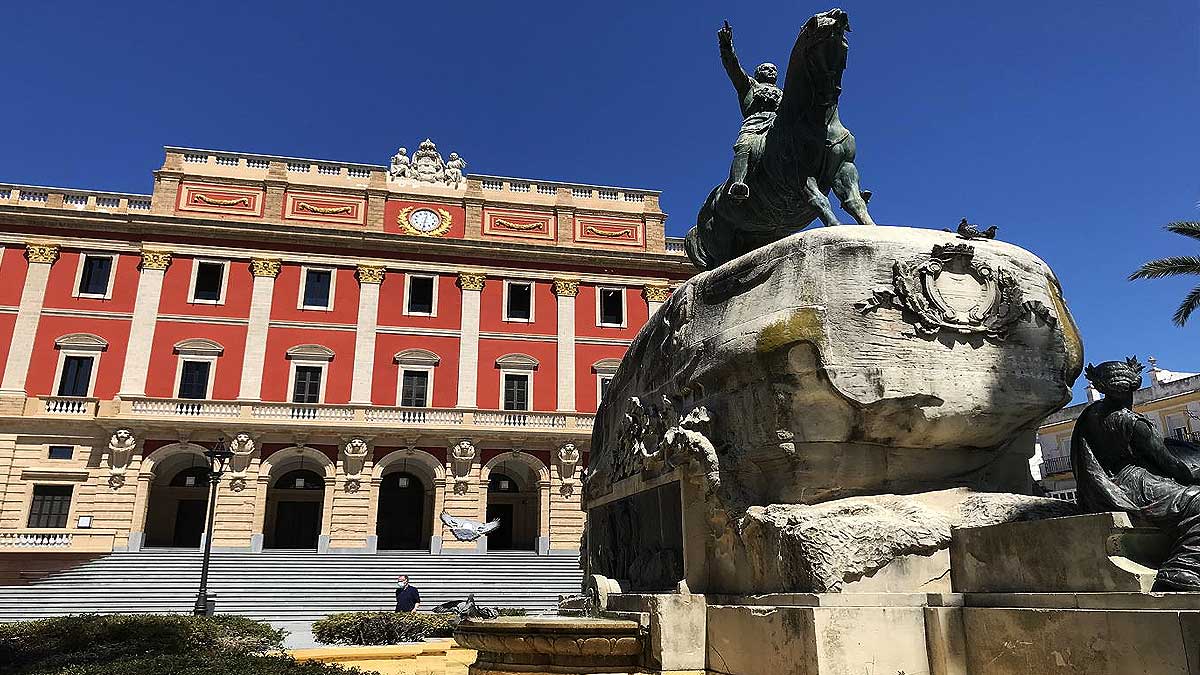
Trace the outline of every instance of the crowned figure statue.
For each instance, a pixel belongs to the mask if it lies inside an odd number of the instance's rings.
[[[1132,357],[1124,361],[1111,361],[1086,366],[1085,375],[1095,388],[1104,395],[1103,399],[1087,406],[1076,423],[1071,441],[1072,465],[1076,477],[1078,499],[1082,509],[1089,512],[1123,511],[1140,517],[1173,535],[1175,541],[1168,558],[1159,569],[1153,591],[1200,591],[1200,446],[1175,438],[1165,438],[1148,418],[1132,409],[1134,392],[1141,387],[1143,366]]]

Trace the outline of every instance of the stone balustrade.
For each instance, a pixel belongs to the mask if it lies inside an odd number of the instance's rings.
[[[98,399],[94,398],[55,396],[44,396],[40,397],[27,399],[26,416],[41,416],[39,415],[94,417],[97,409]]]
[[[590,436],[595,414],[540,411],[514,411],[449,408],[419,408],[342,404],[303,404],[283,402],[254,402],[167,398],[131,397],[103,402],[93,398],[43,396],[27,399],[24,411],[26,417],[66,416],[99,419],[257,421],[266,423],[363,425],[381,423],[393,427],[405,427],[486,430],[519,429],[574,432]]]
[[[39,528],[26,528],[0,532],[0,552],[8,551],[33,552],[111,552],[116,534],[110,530]]]
[[[64,208],[90,212],[123,213],[149,212],[151,208],[151,195],[69,189],[50,187],[12,184],[0,184],[0,205],[39,208]]]

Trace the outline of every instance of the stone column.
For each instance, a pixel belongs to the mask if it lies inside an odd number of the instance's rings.
[[[643,289],[643,295],[647,302],[649,314],[652,317],[655,313],[670,296],[671,290],[666,284],[646,284]]]
[[[29,263],[14,327],[2,381],[0,381],[0,395],[25,396],[26,379],[43,304],[49,274],[52,266],[59,256],[58,245],[42,244],[27,244],[25,254]]]
[[[557,410],[567,412],[574,412],[576,408],[576,384],[575,307],[580,281],[576,279],[559,278],[554,280],[553,289],[557,299],[557,379],[558,383],[557,396]]]
[[[480,272],[460,272],[458,276],[458,284],[462,291],[460,343],[457,408],[473,408],[477,406],[478,361],[480,310],[480,295],[485,283],[486,275]]]
[[[143,250],[140,275],[131,324],[129,340],[118,397],[144,397],[147,376],[165,272],[171,263],[171,252]]]
[[[385,273],[385,268],[376,266],[358,265],[357,276],[360,286],[360,294],[356,328],[354,364],[352,380],[351,404],[371,404],[371,400],[380,290]]]
[[[281,267],[281,261],[273,259],[254,259],[249,266],[254,279],[247,331],[243,364],[238,399],[243,400],[256,401],[261,400],[261,387],[264,367],[267,336],[274,284]]]

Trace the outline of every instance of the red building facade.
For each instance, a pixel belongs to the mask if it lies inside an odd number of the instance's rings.
[[[678,241],[666,239],[657,192],[462,174],[427,142],[411,157],[387,167],[169,147],[150,196],[0,184],[0,379],[0,550],[96,551],[198,546],[205,514],[202,452],[221,436],[236,453],[218,492],[214,547],[231,550],[274,548],[369,551],[390,548],[473,550],[526,549],[545,554],[577,552],[583,524],[578,491],[595,411],[606,383],[633,337],[678,281],[692,274]],[[458,542],[437,519],[440,513],[479,520],[502,519],[502,528],[480,542]]]

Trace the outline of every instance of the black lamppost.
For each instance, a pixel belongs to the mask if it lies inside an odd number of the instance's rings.
[[[207,616],[212,614],[212,608],[209,601],[207,584],[214,525],[215,507],[218,485],[221,476],[225,471],[227,463],[234,453],[226,447],[223,437],[219,437],[214,447],[204,452],[205,457],[209,460],[209,490],[206,531],[203,553],[200,583],[193,611],[194,616]]]

